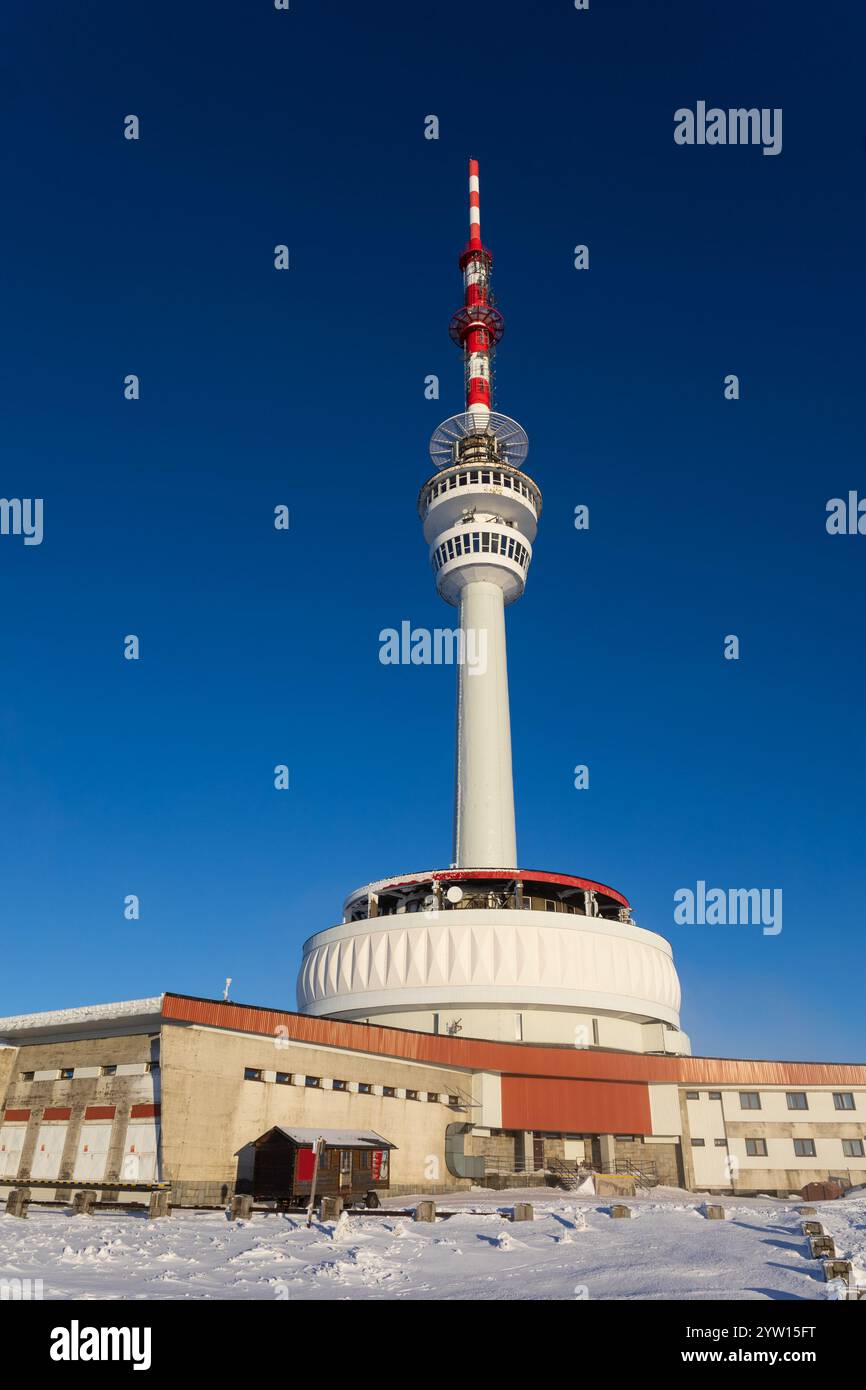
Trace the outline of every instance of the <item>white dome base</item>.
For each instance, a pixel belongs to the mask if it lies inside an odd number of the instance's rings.
[[[400,914],[345,923],[312,936],[306,944],[298,982],[298,1008],[303,1013],[477,1036],[617,1047],[627,1050],[689,1052],[688,1040],[679,1030],[680,989],[670,946],[662,937],[634,926],[590,917],[517,910],[468,909]]]

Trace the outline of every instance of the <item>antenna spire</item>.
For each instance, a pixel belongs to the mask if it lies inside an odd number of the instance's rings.
[[[452,317],[449,330],[453,341],[464,351],[466,408],[480,426],[486,426],[491,412],[491,359],[493,351],[504,330],[504,322],[501,315],[491,302],[490,279],[492,256],[482,243],[480,229],[479,165],[477,160],[469,158],[469,240],[460,258],[464,282],[464,304]]]

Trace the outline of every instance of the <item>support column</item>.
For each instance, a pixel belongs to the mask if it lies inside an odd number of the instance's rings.
[[[613,1135],[609,1134],[599,1135],[599,1142],[602,1171],[611,1174],[616,1172],[615,1140]]]
[[[476,580],[462,590],[460,602],[460,626],[464,634],[464,657],[458,672],[458,697],[454,861],[460,867],[512,867],[517,861],[503,591],[494,583]]]

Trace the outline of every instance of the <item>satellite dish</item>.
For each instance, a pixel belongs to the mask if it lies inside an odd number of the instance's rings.
[[[462,888],[456,885],[451,885],[446,892],[446,897],[449,902],[453,903],[457,903],[461,901],[464,895]]]

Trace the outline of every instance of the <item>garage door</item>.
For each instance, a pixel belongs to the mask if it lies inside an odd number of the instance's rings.
[[[151,1182],[158,1181],[158,1170],[157,1163],[159,1128],[158,1123],[153,1120],[131,1121],[127,1128],[121,1174],[121,1181],[130,1182]]]
[[[30,1175],[33,1180],[50,1180],[58,1177],[68,1128],[68,1123],[51,1123],[42,1125],[38,1131],[35,1150]]]
[[[7,1123],[0,1126],[0,1178],[13,1178],[17,1176],[26,1129],[26,1123]]]
[[[100,1182],[105,1174],[112,1127],[112,1121],[85,1122],[82,1126],[78,1150],[73,1175],[75,1179],[85,1182]]]

